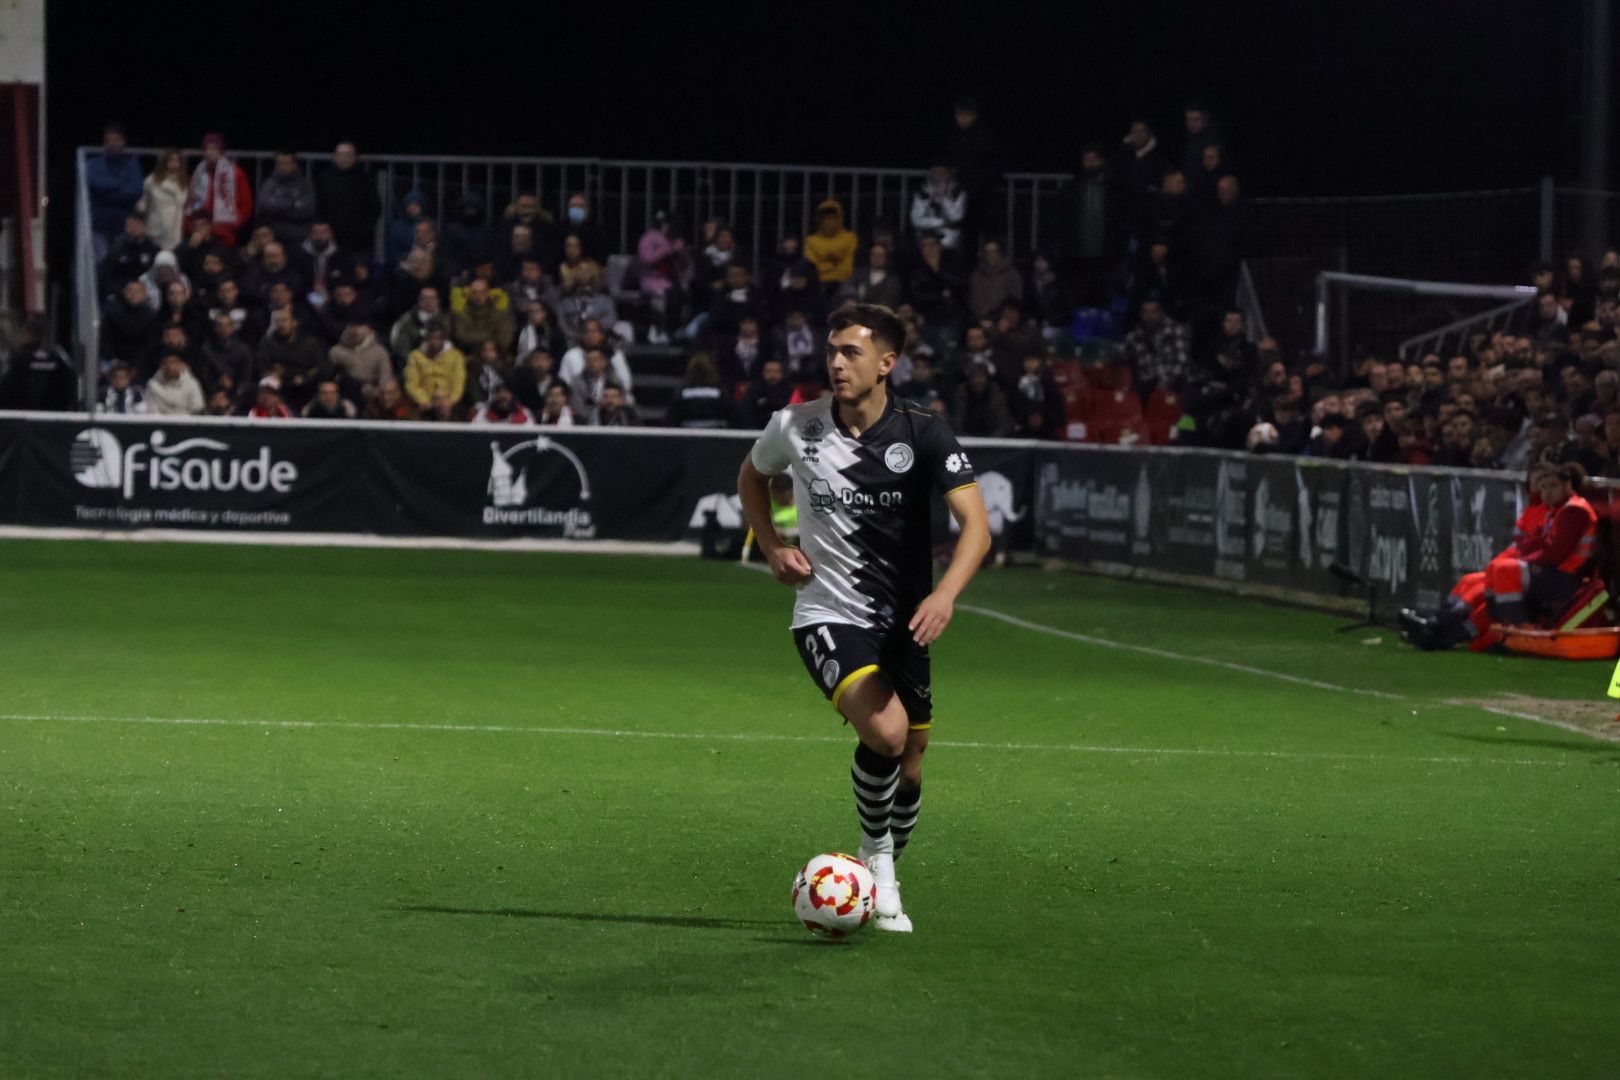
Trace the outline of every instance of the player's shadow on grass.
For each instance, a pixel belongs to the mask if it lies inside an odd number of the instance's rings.
[[[780,920],[743,919],[695,916],[636,915],[608,913],[562,912],[514,908],[469,908],[433,905],[403,905],[399,910],[416,913],[538,919],[577,922],[595,922],[684,928],[738,930],[756,930],[761,927],[780,925]]]
[[[1611,760],[1620,761],[1620,744],[1596,742],[1576,742],[1502,735],[1494,736],[1452,732],[1443,734],[1447,737],[1481,744],[1498,746],[1509,745],[1544,748],[1577,753],[1602,755]]]

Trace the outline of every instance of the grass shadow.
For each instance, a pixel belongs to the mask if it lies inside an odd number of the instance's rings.
[[[1508,745],[1532,747],[1586,754],[1597,754],[1620,761],[1620,744],[1599,742],[1578,742],[1502,735],[1494,736],[1456,732],[1441,732],[1444,737],[1490,746],[1504,746]]]
[[[405,912],[444,915],[523,918],[588,923],[604,923],[699,929],[750,930],[780,925],[781,920],[743,919],[699,916],[636,915],[630,914],[546,911],[516,908],[471,908],[435,905],[403,905],[397,909]]]

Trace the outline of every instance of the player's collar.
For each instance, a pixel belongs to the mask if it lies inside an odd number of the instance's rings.
[[[886,387],[886,401],[884,409],[878,418],[858,436],[852,434],[843,421],[838,403],[834,400],[830,411],[836,428],[840,433],[859,442],[867,442],[873,433],[881,428],[896,408],[896,397],[892,389]]]

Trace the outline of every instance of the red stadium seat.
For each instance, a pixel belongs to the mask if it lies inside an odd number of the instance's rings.
[[[1154,445],[1167,445],[1183,413],[1180,396],[1164,387],[1158,387],[1150,394],[1144,410],[1145,440]]]
[[[1132,436],[1128,441],[1139,441],[1146,431],[1140,399],[1135,391],[1128,387],[1098,393],[1094,398],[1089,420],[1091,428],[1087,441],[1103,443],[1118,443]]]

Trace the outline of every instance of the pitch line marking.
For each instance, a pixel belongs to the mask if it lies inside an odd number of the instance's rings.
[[[801,743],[848,745],[849,738],[771,733],[702,733],[578,727],[561,727],[458,723],[326,721],[313,720],[84,715],[36,713],[0,714],[0,722],[95,723],[185,727],[218,727],[300,730],[406,731],[436,733],[508,734],[655,739],[696,742]],[[1560,759],[1476,758],[1453,756],[1421,756],[1168,747],[1151,747],[944,740],[934,739],[929,745],[944,749],[1061,753],[1158,757],[1200,757],[1342,762],[1521,766],[1566,768],[1586,763]]]
[[[1205,665],[1316,689],[1402,702],[1430,700],[1397,693],[1347,686],[1214,658],[1190,655],[1156,647],[1123,642],[1028,621],[996,610],[968,604],[958,604],[957,608],[1023,629],[1099,647],[1132,652],[1172,661]],[[1502,708],[1481,703],[1442,698],[1438,703],[1454,707],[1473,708],[1496,715],[1528,721],[1570,732],[1603,742],[1620,743],[1620,733],[1611,734],[1593,730],[1571,723],[1525,711]]]

